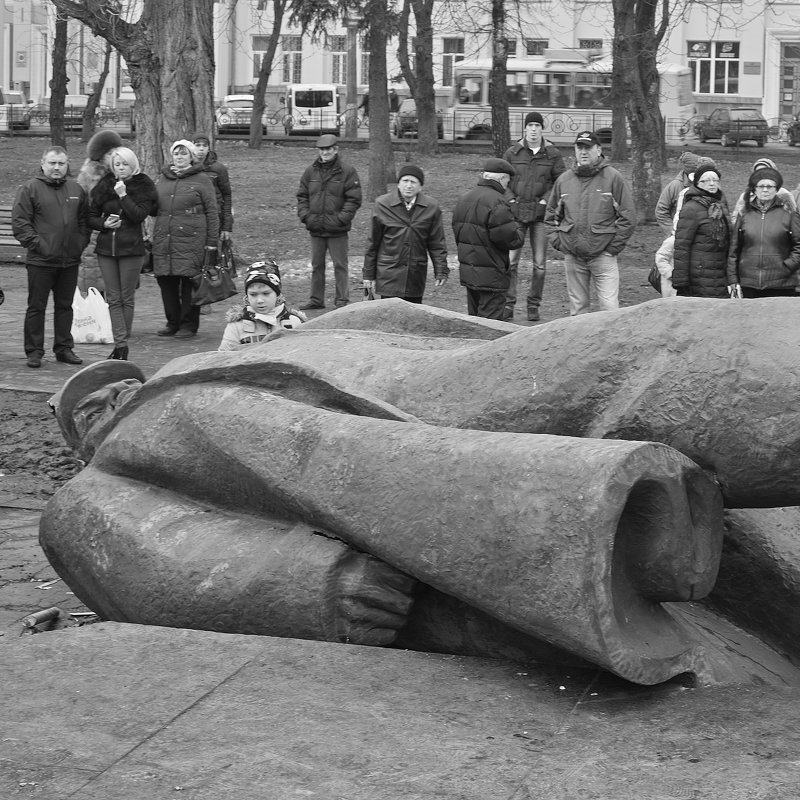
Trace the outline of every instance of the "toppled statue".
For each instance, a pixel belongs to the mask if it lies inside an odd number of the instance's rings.
[[[482,641],[466,643],[469,650],[547,657],[567,653],[640,683],[655,683],[685,671],[708,677],[714,668],[684,623],[664,602],[697,600],[712,590],[719,566],[724,504],[783,505],[799,491],[784,471],[797,472],[796,420],[788,389],[797,385],[799,335],[774,312],[758,325],[756,305],[697,300],[677,303],[660,302],[523,329],[497,322],[481,327],[459,315],[388,300],[346,308],[232,354],[208,353],[174,360],[145,382],[134,365],[92,366],[74,376],[54,400],[65,437],[92,462],[56,495],[42,517],[41,542],[51,562],[85,604],[108,619],[380,645],[422,637],[451,641],[459,621]]]

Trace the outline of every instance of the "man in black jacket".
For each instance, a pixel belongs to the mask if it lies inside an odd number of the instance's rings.
[[[531,111],[525,117],[523,138],[508,149],[503,157],[516,169],[510,185],[511,202],[531,244],[533,261],[533,268],[527,298],[527,319],[538,322],[545,278],[547,240],[544,219],[547,199],[557,177],[567,169],[559,149],[546,140],[543,135],[544,119],[538,111]],[[521,247],[509,253],[510,271],[504,319],[512,320],[516,301],[518,267],[522,251]]]
[[[57,361],[78,365],[83,363],[73,352],[74,341],[71,332],[73,317],[72,305],[77,282],[81,255],[89,241],[88,200],[84,189],[68,175],[69,165],[67,153],[61,146],[51,146],[44,152],[41,163],[41,174],[19,187],[12,211],[12,228],[14,236],[27,251],[28,301],[24,324],[24,344],[28,367],[39,368],[44,354],[45,314],[49,297],[52,292],[54,305],[54,338],[53,349]]]
[[[505,301],[509,283],[509,251],[521,247],[524,241],[524,229],[517,219],[504,195],[514,172],[513,165],[502,159],[490,158],[485,163],[477,186],[459,199],[453,212],[452,225],[458,248],[460,283],[467,288],[468,315],[501,320],[504,315]]]
[[[340,307],[349,304],[348,235],[354,217],[362,201],[362,190],[358,174],[354,167],[338,158],[338,138],[332,134],[324,134],[317,141],[318,158],[303,172],[297,194],[297,210],[300,219],[310,233],[312,272],[310,298],[308,302],[300,306],[301,310],[324,308],[326,252],[330,252],[334,267],[335,283],[335,306]]]

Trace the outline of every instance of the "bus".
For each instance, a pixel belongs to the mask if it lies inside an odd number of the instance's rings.
[[[292,84],[286,88],[286,113],[283,119],[286,135],[318,135],[329,133],[339,135],[340,129],[337,86],[333,84]]]
[[[542,56],[507,59],[507,92],[512,139],[521,137],[525,114],[532,110],[541,111],[545,121],[546,138],[557,144],[572,143],[579,130],[596,131],[603,143],[610,143],[612,116],[609,100],[612,76],[611,56],[600,51],[577,49],[563,50],[545,50]],[[491,138],[491,59],[476,59],[457,62],[454,66],[454,94],[450,117],[454,139]],[[695,111],[690,68],[679,64],[660,63],[658,67],[660,108],[665,121],[666,142],[682,142]]]

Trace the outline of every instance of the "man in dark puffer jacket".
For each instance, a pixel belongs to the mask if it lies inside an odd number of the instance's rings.
[[[348,235],[354,217],[362,201],[362,191],[358,173],[353,166],[341,160],[338,154],[338,138],[332,134],[324,134],[317,141],[318,158],[303,172],[297,194],[297,211],[300,219],[310,233],[312,274],[310,300],[299,308],[303,310],[324,308],[326,252],[330,252],[334,267],[335,283],[335,306],[340,307],[349,304]]]
[[[509,283],[509,251],[521,247],[524,242],[524,228],[518,221],[504,195],[514,171],[513,166],[503,159],[490,158],[485,163],[477,186],[460,198],[453,212],[452,225],[457,244],[461,284],[467,288],[468,314],[481,317],[502,320]]]

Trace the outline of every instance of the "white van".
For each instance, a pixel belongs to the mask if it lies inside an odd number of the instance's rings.
[[[328,133],[339,135],[340,129],[337,85],[315,84],[294,84],[286,88],[286,115],[282,121],[287,135],[317,135]]]

